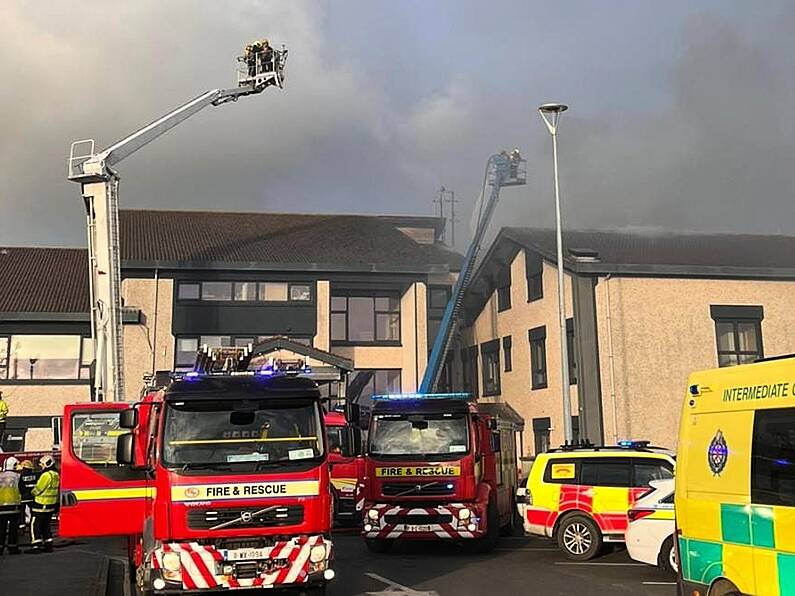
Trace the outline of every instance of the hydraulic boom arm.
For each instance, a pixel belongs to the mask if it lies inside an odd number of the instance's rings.
[[[459,318],[464,293],[471,279],[484,236],[499,199],[500,191],[503,186],[514,186],[526,184],[525,160],[520,157],[517,149],[509,154],[505,152],[491,156],[487,163],[482,192],[479,217],[474,235],[465,257],[462,269],[454,286],[451,298],[447,304],[429,359],[427,367],[418,391],[422,394],[431,393],[436,389]],[[486,186],[491,186],[491,191],[484,207],[482,200],[485,198]]]

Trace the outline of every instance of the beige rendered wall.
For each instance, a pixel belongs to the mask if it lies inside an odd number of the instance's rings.
[[[763,305],[762,338],[765,356],[795,353],[795,312],[792,307],[792,294],[795,289],[795,282],[736,280],[633,278],[601,278],[596,288],[605,441],[611,442],[616,438],[647,439],[656,444],[676,447],[680,411],[685,393],[688,375],[692,371],[717,366],[715,327],[710,315],[710,305]],[[616,381],[611,385],[607,309],[608,288],[610,301],[610,322],[613,351],[613,377]],[[615,395],[615,417],[613,410],[613,391]]]
[[[332,346],[331,352],[353,360],[357,369],[401,369],[402,392],[415,392],[426,367],[428,350],[427,339],[427,289],[424,283],[418,282],[411,285],[401,298],[401,346]],[[329,323],[326,317],[326,333],[329,333]]]
[[[560,354],[560,333],[558,309],[557,274],[555,267],[543,262],[543,298],[528,303],[524,250],[520,250],[511,264],[511,308],[502,312],[497,312],[497,297],[495,291],[471,328],[465,330],[464,341],[465,345],[479,345],[488,341],[510,335],[512,339],[512,372],[504,372],[504,353],[501,346],[500,358],[501,368],[500,378],[501,395],[491,399],[508,403],[525,419],[524,446],[525,455],[534,455],[533,418],[547,417],[551,419],[551,446],[561,444],[564,440],[562,417]],[[528,330],[542,325],[546,326],[546,353],[548,388],[531,390]],[[567,275],[564,281],[567,317],[573,316],[570,279]],[[571,385],[571,405],[573,415],[577,413],[577,387]],[[479,360],[478,383],[480,393],[482,393],[482,360]]]
[[[138,399],[143,385],[143,374],[152,372],[154,363],[154,370],[173,370],[175,339],[171,332],[174,283],[172,279],[143,279],[130,278],[122,280],[122,294],[125,306],[139,308],[142,312],[141,325],[124,325],[124,355],[125,399],[132,401]]]

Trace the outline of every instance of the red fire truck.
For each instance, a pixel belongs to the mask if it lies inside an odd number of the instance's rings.
[[[330,478],[334,500],[334,519],[339,525],[357,526],[361,523],[364,500],[364,460],[361,454],[361,444],[360,431],[348,423],[344,413],[333,411],[326,414],[325,419],[329,454]]]
[[[163,593],[259,587],[294,586],[309,594],[325,593],[326,582],[334,578],[330,535],[332,506],[326,439],[319,390],[311,379],[265,368],[254,372],[219,374],[186,373],[166,386],[148,393],[135,407],[117,402],[70,405],[64,411],[60,535],[72,537],[127,535],[139,593]]]
[[[518,483],[516,444],[516,434],[522,431],[522,419],[506,404],[476,404],[467,394],[376,395],[370,421],[366,459],[364,536],[368,547],[375,552],[385,552],[396,539],[439,539],[460,541],[473,551],[488,551],[496,545],[501,529],[519,528],[521,524],[514,502],[514,490]]]

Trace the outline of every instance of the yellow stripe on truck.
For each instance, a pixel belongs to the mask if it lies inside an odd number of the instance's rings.
[[[438,465],[434,466],[420,466],[398,467],[382,467],[376,468],[376,477],[419,477],[442,476],[460,476],[461,472],[460,466],[453,466]]]
[[[132,487],[128,488],[108,489],[88,489],[71,491],[78,501],[86,501],[107,500],[120,499],[143,498],[154,498],[156,492],[156,488],[146,487]]]
[[[171,490],[171,499],[176,502],[233,499],[244,499],[278,497],[298,497],[319,495],[319,481],[288,481],[286,482],[269,482],[230,484],[207,484],[174,486]]]

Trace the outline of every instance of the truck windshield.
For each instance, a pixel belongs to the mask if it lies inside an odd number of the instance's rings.
[[[319,407],[315,401],[292,398],[288,400],[268,399],[232,400],[221,398],[216,400],[204,399],[168,402],[165,417],[163,439],[163,462],[170,467],[196,467],[216,465],[227,466],[244,463],[265,464],[299,462],[319,458],[324,452]]]
[[[370,434],[370,454],[386,456],[409,455],[436,456],[467,453],[468,449],[468,428],[466,415],[436,414],[412,415],[391,415],[383,414],[373,416]]]

